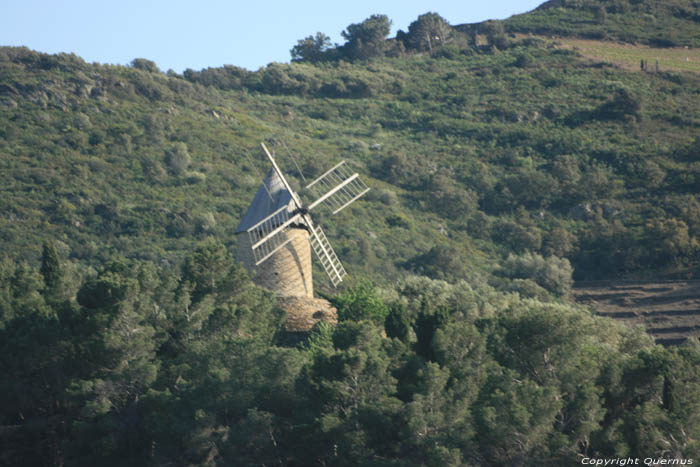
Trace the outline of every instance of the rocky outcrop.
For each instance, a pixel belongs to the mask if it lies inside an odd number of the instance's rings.
[[[286,331],[292,333],[308,332],[319,322],[323,321],[335,325],[337,322],[337,311],[327,300],[317,298],[294,296],[278,296],[277,299],[280,306],[287,312],[287,319],[285,325]]]

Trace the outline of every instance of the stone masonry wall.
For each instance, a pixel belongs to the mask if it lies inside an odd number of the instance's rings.
[[[311,248],[309,240],[309,233],[304,229],[292,228],[287,231],[287,235],[291,237],[292,241],[258,266],[255,266],[252,249],[247,233],[238,234],[237,260],[245,265],[247,269],[253,273],[256,284],[269,290],[280,296],[304,297],[313,298],[313,292],[311,258]]]

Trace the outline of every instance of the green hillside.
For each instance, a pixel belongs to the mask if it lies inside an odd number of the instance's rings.
[[[677,465],[700,456],[700,346],[694,337],[675,347],[658,347],[642,328],[616,323],[570,301],[573,279],[699,278],[700,259],[700,75],[691,71],[637,70],[564,47],[555,35],[612,38],[659,45],[659,31],[624,22],[642,9],[664,28],[672,24],[678,43],[696,47],[697,3],[616,0],[612,2],[551,2],[533,12],[506,20],[452,28],[435,13],[426,14],[388,40],[389,18],[377,14],[344,30],[345,45],[333,46],[322,32],[301,40],[291,49],[292,62],[249,71],[235,66],[165,73],[142,57],[125,66],[90,64],[71,54],[49,55],[17,47],[0,47],[0,465],[53,466],[431,466],[568,466],[595,459],[649,458],[659,465]],[[237,242],[234,231],[267,170],[259,143],[265,141],[298,187],[345,158],[373,190],[339,215],[315,214],[350,275],[338,290],[332,289],[319,269],[313,278],[338,311],[338,326],[319,325],[299,344],[283,331],[285,316],[271,293],[256,287],[232,257]],[[614,305],[659,304],[651,284],[606,296]],[[685,289],[659,300],[689,321],[694,318]],[[578,291],[594,301],[597,291]],[[656,311],[638,319],[658,319]]]
[[[700,27],[700,3],[694,0],[669,0],[665,1],[643,0],[549,0],[529,14],[513,16],[506,21],[506,31],[513,32],[543,34],[554,36],[575,36],[593,39],[602,39],[645,44],[661,47],[700,47],[700,37],[697,32]]]
[[[698,263],[698,142],[700,76],[690,73],[638,73],[581,58],[573,52],[551,48],[546,41],[527,39],[513,42],[503,50],[486,46],[476,50],[455,40],[430,55],[416,54],[358,63],[342,62],[272,64],[254,73],[233,67],[165,74],[138,60],[130,67],[88,64],[71,55],[50,56],[16,48],[2,49],[2,212],[3,251],[13,257],[37,261],[42,241],[53,238],[68,258],[97,264],[113,254],[177,263],[196,240],[213,235],[229,245],[235,242],[233,231],[266,170],[258,149],[260,140],[279,140],[278,154],[294,153],[308,178],[344,157],[357,165],[374,190],[369,198],[334,220],[323,218],[331,238],[352,273],[381,271],[389,280],[410,271],[455,279],[488,272],[499,258],[528,251],[570,259],[578,278],[695,276]],[[446,251],[457,267],[439,271],[433,266]]]

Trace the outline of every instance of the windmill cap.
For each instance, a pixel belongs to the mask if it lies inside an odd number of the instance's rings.
[[[286,206],[292,211],[293,209],[292,195],[285,187],[282,181],[274,169],[270,169],[247,210],[236,229],[234,233],[241,233],[246,231],[276,211]]]

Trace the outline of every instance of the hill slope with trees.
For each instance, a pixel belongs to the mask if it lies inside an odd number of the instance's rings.
[[[176,265],[195,239],[214,234],[229,245],[235,242],[233,230],[262,177],[258,141],[273,138],[298,157],[308,178],[344,157],[356,164],[375,189],[371,197],[327,226],[345,261],[358,270],[389,269],[389,279],[407,271],[427,271],[442,247],[463,266],[445,274],[459,279],[494,268],[492,259],[527,252],[570,259],[577,278],[695,276],[698,263],[698,129],[699,76],[691,73],[634,73],[578,57],[575,52],[553,48],[539,39],[524,39],[505,48],[446,45],[431,54],[421,53],[369,61],[272,64],[254,73],[233,67],[185,72],[183,77],[156,71],[136,60],[133,67],[90,65],[73,56],[50,56],[15,48],[3,49],[2,73],[2,230],[4,251],[18,258],[37,261],[43,239],[55,238],[65,254],[77,261],[100,262],[112,252],[147,259],[164,258]]]

